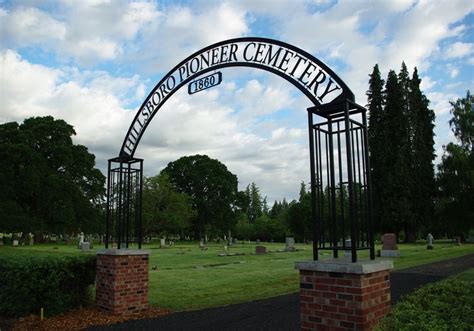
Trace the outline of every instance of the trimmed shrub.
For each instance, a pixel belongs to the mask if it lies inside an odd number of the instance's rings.
[[[0,315],[7,317],[17,317],[26,315],[31,313],[38,314],[43,306],[45,315],[50,316],[61,313],[69,309],[83,305],[89,305],[92,301],[92,287],[95,281],[96,267],[96,256],[59,257],[49,256],[40,258],[28,257],[0,257]]]
[[[453,279],[448,279],[443,281],[427,285],[422,287],[413,293],[403,297],[401,301],[394,307],[392,314],[383,319],[376,330],[383,331],[399,330],[406,331],[474,330],[474,282],[470,281],[464,281]]]

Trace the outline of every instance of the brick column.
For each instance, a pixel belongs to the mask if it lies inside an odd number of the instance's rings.
[[[333,259],[324,261],[296,262],[296,268],[300,270],[300,314],[301,330],[328,330],[332,331],[347,330],[372,330],[383,316],[387,315],[391,309],[390,282],[389,273],[393,266],[392,261],[380,261],[376,260],[353,263],[344,259]]]
[[[148,265],[149,251],[143,250],[119,249],[105,249],[97,251],[96,305],[102,310],[110,314],[119,315],[127,315],[141,312],[148,309]]]

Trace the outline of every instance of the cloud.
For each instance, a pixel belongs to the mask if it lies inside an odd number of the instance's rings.
[[[80,64],[90,66],[102,61],[113,60],[123,54],[124,43],[132,39],[150,22],[158,18],[159,14],[154,3],[117,1],[110,2],[102,1],[74,1],[56,3],[57,10],[53,14],[34,7],[13,6],[11,11],[4,10],[0,18],[1,28],[8,48],[37,46],[47,50],[52,50],[62,57],[67,59],[72,58]]]
[[[118,91],[117,87],[111,88],[112,83],[105,84],[104,81],[113,79],[102,72],[73,75],[78,70],[73,68],[63,69],[53,69],[40,65],[30,63],[24,59],[17,53],[11,50],[7,50],[0,53],[0,64],[3,72],[0,78],[0,122],[19,121],[32,116],[42,116],[51,115],[57,118],[64,119],[75,127],[77,134],[75,141],[97,151],[105,148],[111,154],[112,141],[120,141],[132,117],[132,113],[125,107],[124,102],[113,93]],[[137,78],[131,78],[128,83],[128,87],[140,87]],[[116,79],[117,85],[124,84],[124,79]],[[75,76],[76,80],[69,78]],[[83,78],[88,75],[88,79]]]
[[[282,125],[273,127],[270,131],[256,130],[253,123],[258,122],[260,117],[291,103],[291,95],[282,87],[266,87],[262,81],[253,78],[239,91],[248,90],[243,96],[235,92],[235,82],[229,81],[219,87],[190,96],[184,88],[169,99],[150,124],[139,146],[136,156],[146,158],[145,169],[147,175],[154,175],[168,163],[182,156],[201,153],[220,160],[227,165],[232,172],[238,175],[241,189],[254,180],[271,201],[285,197],[297,196],[298,184],[302,179],[307,181],[309,170],[306,131],[298,128]],[[88,146],[90,151],[96,155],[99,167],[105,172],[106,160],[117,155],[126,132],[136,111],[128,109],[129,98],[122,96],[128,92],[131,97],[141,93],[143,86],[138,75],[130,77],[115,77],[103,71],[80,71],[74,67],[64,67],[60,69],[52,69],[45,66],[30,63],[13,50],[0,52],[0,64],[4,71],[0,77],[1,108],[0,121],[21,121],[27,117],[51,115],[65,120],[73,126],[77,133],[74,142]],[[251,105],[261,105],[262,109],[250,113]],[[305,125],[306,115],[302,110],[300,120]],[[221,100],[232,100],[236,102],[230,105]]]
[[[449,59],[457,58],[461,58],[470,55],[474,52],[474,44],[472,43],[456,42],[449,46],[445,53],[445,57]]]
[[[3,10],[0,16],[0,29],[2,32],[2,38],[5,44],[14,44],[20,46],[42,45],[47,44],[51,45],[55,42],[60,42],[64,40],[66,35],[66,25],[47,14],[35,8],[29,8],[21,7],[10,12]]]

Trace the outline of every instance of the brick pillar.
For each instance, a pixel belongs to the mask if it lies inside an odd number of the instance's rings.
[[[137,313],[144,311],[148,309],[148,265],[149,251],[143,250],[119,249],[105,249],[97,251],[97,261],[96,304],[100,309],[110,314],[119,315],[125,315]]]
[[[383,316],[387,315],[391,309],[390,282],[389,273],[393,266],[392,261],[380,261],[376,260],[353,263],[343,259],[333,259],[324,261],[296,262],[296,268],[300,270],[300,314],[301,330],[328,330],[332,331],[347,330],[372,330]]]

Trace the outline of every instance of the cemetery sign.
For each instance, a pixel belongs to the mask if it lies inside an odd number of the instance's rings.
[[[153,89],[139,109],[127,133],[120,152],[120,157],[133,157],[139,142],[148,124],[169,97],[185,84],[208,72],[214,71],[220,68],[241,66],[259,68],[277,74],[291,83],[305,94],[312,101],[315,106],[349,100],[354,101],[354,95],[342,80],[330,69],[323,63],[310,54],[292,45],[271,39],[248,37],[228,40],[211,45],[193,54],[174,67]],[[189,85],[188,92],[197,92],[204,89],[204,85],[200,86],[199,79],[194,87],[195,82]],[[222,78],[219,72],[213,85],[208,83],[208,87],[216,85]]]

